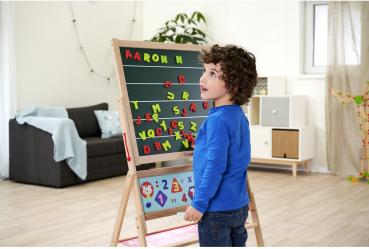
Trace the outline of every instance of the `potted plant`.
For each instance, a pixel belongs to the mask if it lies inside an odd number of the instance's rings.
[[[202,24],[206,24],[206,20],[203,14],[198,11],[192,13],[191,17],[184,13],[177,14],[175,18],[171,20],[165,22],[165,26],[159,29],[159,32],[149,41],[160,42],[171,42],[183,44],[188,44],[186,43],[195,44],[206,44],[210,37],[203,31],[199,28]]]

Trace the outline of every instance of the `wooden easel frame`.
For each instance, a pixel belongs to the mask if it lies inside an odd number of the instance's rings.
[[[145,156],[139,156],[136,142],[132,116],[127,90],[122,86],[126,83],[123,71],[122,59],[120,53],[120,47],[130,47],[168,49],[178,49],[194,51],[200,50],[205,47],[186,45],[171,44],[144,42],[122,41],[113,38],[113,46],[116,63],[116,69],[120,93],[120,97],[118,103],[120,114],[120,120],[123,131],[123,137],[128,166],[129,170],[123,191],[111,240],[110,246],[117,246],[119,239],[127,207],[128,202],[131,192],[133,192],[136,210],[136,225],[138,238],[140,246],[147,246],[146,236],[149,235],[147,231],[146,221],[152,219],[173,215],[180,211],[184,211],[187,206],[183,206],[156,212],[152,214],[145,214],[141,199],[139,180],[140,177],[163,175],[171,173],[182,172],[192,170],[192,165],[188,165],[175,167],[155,169],[137,172],[136,166],[141,164],[153,162],[170,160],[189,157],[182,152]],[[251,213],[252,223],[245,224],[246,228],[254,228],[258,246],[264,246],[264,243],[254,197],[251,191],[248,178],[247,180],[248,188],[248,192],[250,200],[249,209]],[[172,246],[180,246],[189,245],[197,242],[197,240],[185,241],[179,244],[171,245]],[[176,226],[178,227],[169,228],[151,233],[149,234],[157,233],[179,228],[184,226]]]

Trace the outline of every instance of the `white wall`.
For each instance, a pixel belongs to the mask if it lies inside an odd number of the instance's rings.
[[[208,19],[207,31],[213,38],[214,43],[233,43],[244,47],[254,53],[257,59],[258,75],[266,76],[270,75],[285,76],[287,80],[286,94],[302,94],[308,96],[308,123],[316,126],[316,158],[312,165],[313,170],[326,171],[325,142],[325,115],[324,100],[325,84],[324,79],[305,78],[299,77],[301,36],[300,20],[301,14],[299,2],[249,2],[175,1],[146,1],[138,4],[136,28],[132,40],[149,40],[167,19],[171,19],[180,12],[191,13],[196,10],[201,11]],[[118,94],[116,79],[108,84],[103,80],[90,75],[78,47],[71,22],[71,16],[68,2],[16,2],[16,36],[18,91],[18,110],[30,104],[60,105],[68,107],[81,106],[107,101],[112,109],[117,109],[116,101]],[[111,49],[111,38],[128,39],[133,12],[134,2],[73,2],[82,41],[94,67],[105,75],[110,74],[115,71]]]
[[[143,39],[150,39],[167,19],[173,19],[177,13],[182,12],[189,14],[196,10],[200,11],[206,16],[208,23],[206,31],[213,37],[212,43],[219,43],[223,44],[230,43],[240,45],[254,53],[256,57],[258,73],[262,76],[285,76],[287,81],[286,94],[306,95],[308,99],[307,123],[316,126],[316,159],[311,163],[312,170],[325,172],[327,169],[325,143],[325,80],[321,78],[300,77],[301,58],[300,49],[303,31],[300,24],[302,16],[301,3],[292,1],[286,2],[277,2],[253,1],[237,2],[233,1],[215,2],[205,1],[187,2],[154,1],[156,2],[146,2],[143,6],[143,16],[151,21],[144,20],[143,31]]]
[[[69,2],[16,2],[15,19],[16,53],[18,93],[18,111],[31,104],[72,107],[76,107],[96,104],[102,102],[108,102],[111,109],[117,109],[118,87],[115,76],[110,83],[98,77],[91,75],[79,48],[72,24],[72,17]],[[104,76],[115,74],[115,66],[113,58],[111,42],[112,38],[129,39],[131,25],[134,9],[134,2],[73,2],[73,7],[78,29],[80,34],[81,41],[94,69]],[[137,20],[132,38],[142,40],[142,4],[137,5]]]

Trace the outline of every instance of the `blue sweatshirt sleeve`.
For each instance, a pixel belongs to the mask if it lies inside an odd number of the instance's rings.
[[[228,150],[230,142],[229,133],[229,129],[226,123],[221,119],[216,117],[208,118],[207,125],[207,152],[206,165],[205,169],[200,185],[196,190],[193,202],[192,202],[191,206],[202,213],[204,213],[208,206],[210,201],[216,193],[222,179],[223,174],[226,170],[228,155]]]

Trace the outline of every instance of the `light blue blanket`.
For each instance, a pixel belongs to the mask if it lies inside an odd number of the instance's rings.
[[[74,123],[68,116],[66,109],[62,107],[51,107],[29,106],[17,114],[16,115],[16,119],[19,124],[27,123],[51,134],[54,144],[54,160],[57,162],[65,160],[71,169],[77,176],[83,180],[85,180],[87,176],[87,161],[86,142],[80,138]]]

